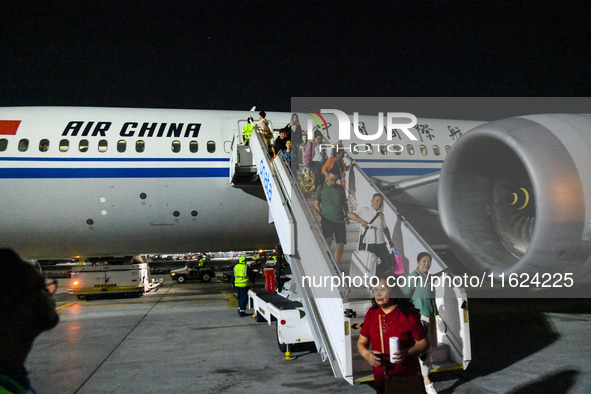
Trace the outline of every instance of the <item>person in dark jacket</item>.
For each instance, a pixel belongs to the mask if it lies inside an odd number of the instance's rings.
[[[0,249],[0,276],[3,282],[0,291],[0,393],[21,393],[36,392],[31,386],[25,366],[26,359],[32,348],[34,340],[42,332],[54,328],[58,323],[59,319],[52,296],[57,288],[57,282],[53,280],[46,280],[36,267],[24,261],[13,251],[9,249]]]

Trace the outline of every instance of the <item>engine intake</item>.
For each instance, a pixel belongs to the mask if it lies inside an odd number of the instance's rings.
[[[572,272],[582,277],[590,272],[591,236],[591,117],[584,115],[536,115],[501,120],[484,124],[470,131],[455,143],[444,163],[439,183],[438,202],[442,226],[450,239],[452,248],[461,261],[472,271],[488,271],[498,273]]]

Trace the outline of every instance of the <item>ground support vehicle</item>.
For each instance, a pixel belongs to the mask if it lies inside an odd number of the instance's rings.
[[[209,282],[215,277],[215,273],[211,267],[206,266],[199,268],[196,262],[191,261],[183,268],[171,271],[171,278],[179,283],[183,283],[187,280],[191,280],[193,279],[200,280],[203,282]]]
[[[253,289],[248,292],[250,304],[257,322],[267,322],[270,326],[275,320],[276,324],[277,342],[279,347],[282,352],[286,353],[286,357],[291,357],[291,352],[303,346],[313,346],[314,340],[306,314],[301,302],[289,299],[275,291],[267,291],[260,289]]]
[[[75,295],[80,299],[92,296],[111,294],[117,294],[129,296],[140,296],[145,292],[153,290],[160,286],[162,281],[149,280],[149,268],[147,263],[125,264],[106,264],[102,263],[98,265],[72,267],[71,275],[69,293]]]

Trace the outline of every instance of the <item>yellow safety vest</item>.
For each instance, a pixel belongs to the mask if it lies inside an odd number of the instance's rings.
[[[239,263],[234,266],[234,285],[237,287],[247,287],[250,285],[250,281],[247,274],[247,267],[246,263]]]
[[[249,139],[252,133],[254,127],[253,124],[249,123],[244,126],[242,131],[245,136],[244,139],[245,144]]]

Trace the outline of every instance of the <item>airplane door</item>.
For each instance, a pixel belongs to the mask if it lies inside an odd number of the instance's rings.
[[[247,123],[247,119],[241,119],[239,120],[238,121],[238,133],[241,133],[243,128]],[[273,123],[271,120],[267,119],[267,120],[269,123],[269,127],[271,131],[274,131]],[[256,124],[256,121],[255,122]]]

